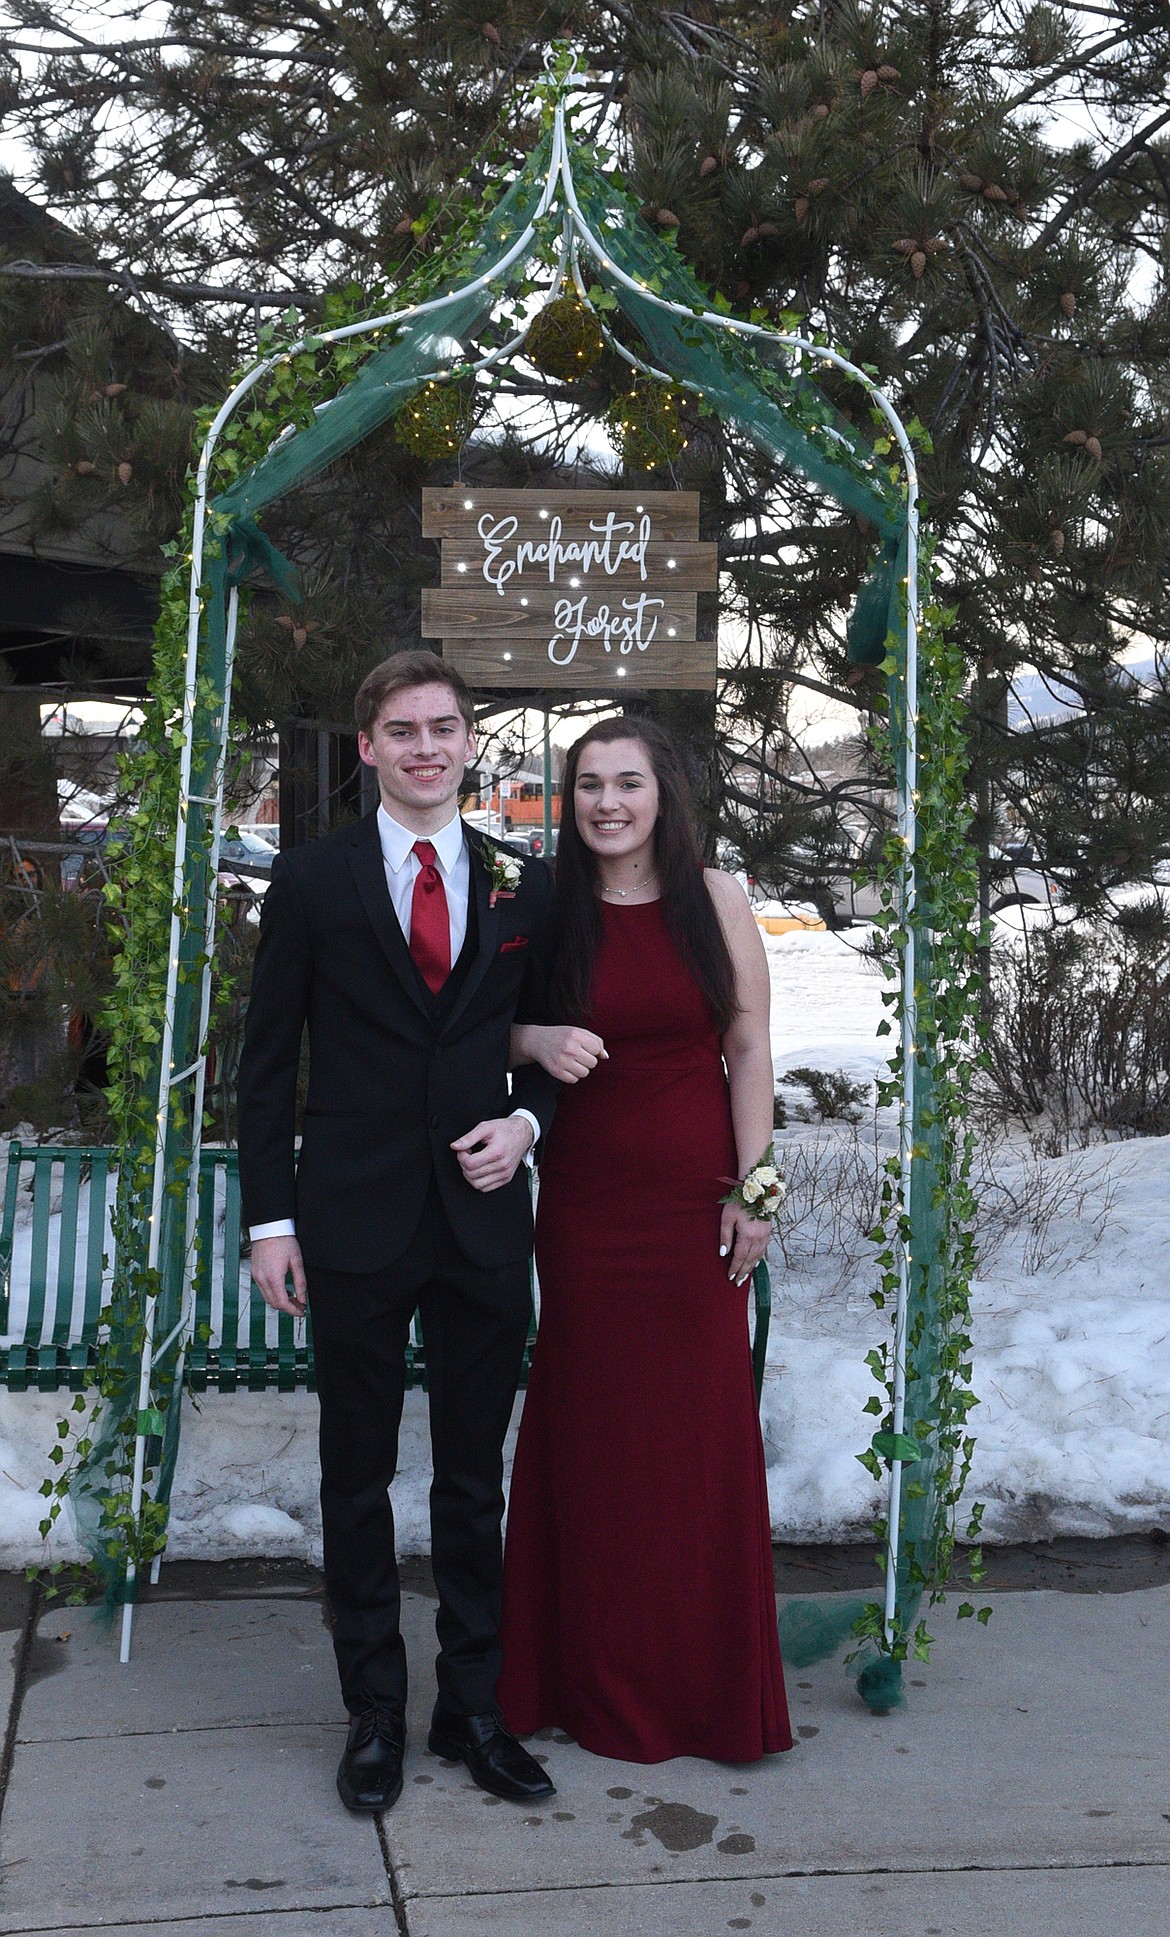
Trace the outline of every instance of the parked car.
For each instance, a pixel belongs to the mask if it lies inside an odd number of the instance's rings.
[[[266,881],[270,878],[275,852],[270,843],[246,828],[237,828],[233,834],[222,836],[219,845],[217,864],[219,873],[261,877]]]
[[[525,830],[517,829],[508,831],[506,839],[509,847],[534,857],[542,857],[545,852],[545,842],[543,828]],[[558,829],[553,827],[551,841],[551,854],[556,855]]]

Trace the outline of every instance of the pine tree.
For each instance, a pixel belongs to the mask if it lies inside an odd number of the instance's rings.
[[[325,288],[398,280],[444,232],[449,210],[487,185],[481,148],[499,122],[517,160],[536,136],[524,89],[554,34],[569,33],[599,77],[595,132],[615,146],[649,220],[730,303],[822,330],[878,373],[904,417],[918,416],[934,444],[921,466],[941,588],[971,672],[973,784],[989,899],[1003,871],[994,848],[1008,826],[1026,834],[1078,907],[1098,908],[1170,850],[1167,696],[1159,664],[1170,630],[1165,558],[1170,512],[1167,413],[1170,15],[1160,0],[1109,0],[1094,9],[1011,0],[977,9],[945,0],[651,5],[619,0],[235,0],[214,10],[175,4],[164,33],[104,8],[103,41],[78,36],[74,0],[8,0],[6,127],[26,142],[37,187],[105,265],[116,265],[214,371],[244,352],[259,311],[246,297],[296,301],[310,318]],[[722,537],[731,610],[744,624],[743,675],[724,691],[717,751],[719,809],[757,875],[803,893],[852,865],[880,822],[883,777],[867,762],[823,785],[792,739],[788,699],[796,687],[846,700],[863,729],[877,682],[845,661],[842,622],[873,546],[854,521],[708,423],[664,478],[703,488],[705,526]],[[423,473],[385,435],[350,460],[343,480],[284,508],[272,528],[314,566],[307,624],[260,604],[242,654],[241,695],[252,717],[324,710],[378,640],[412,637],[418,587],[434,568],[410,508]],[[491,462],[515,477],[558,460],[577,423],[605,407],[605,379],[568,390],[517,368],[512,393],[554,396],[559,437],[539,450],[518,431]],[[1013,679],[1027,666],[1078,695],[1082,711],[1032,732],[1008,710]],[[1153,698],[1136,688],[1118,662],[1148,640]],[[858,393],[833,377],[824,388],[868,432]],[[680,700],[671,707],[698,745],[704,712]]]

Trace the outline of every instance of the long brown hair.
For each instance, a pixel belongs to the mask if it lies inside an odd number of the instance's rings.
[[[655,862],[664,919],[677,951],[707,1000],[719,1034],[725,1032],[738,1012],[734,969],[724,935],[704,879],[688,780],[675,746],[656,720],[619,715],[593,725],[574,743],[567,756],[562,786],[562,810],[557,852],[558,930],[552,984],[552,1010],[564,1020],[580,1022],[586,1017],[600,928],[597,860],[578,831],[575,807],[576,780],[584,751],[590,744],[632,740],[643,746],[653,768],[660,796],[655,835]]]

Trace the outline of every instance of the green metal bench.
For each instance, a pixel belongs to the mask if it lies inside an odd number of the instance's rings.
[[[79,1389],[96,1355],[99,1316],[109,1287],[110,1215],[115,1179],[108,1149],[90,1146],[13,1144],[9,1146],[3,1216],[0,1222],[0,1383],[12,1391]],[[315,1388],[311,1324],[270,1310],[253,1287],[241,1249],[240,1201],[237,1152],[229,1147],[205,1147],[200,1157],[198,1222],[200,1236],[193,1332],[186,1359],[185,1382],[194,1392]],[[753,1279],[755,1318],[752,1351],[757,1393],[761,1391],[771,1303],[769,1273],[762,1263]],[[407,1385],[426,1386],[426,1356],[420,1321],[416,1313],[406,1355]],[[526,1384],[536,1332],[534,1314],[520,1382]]]

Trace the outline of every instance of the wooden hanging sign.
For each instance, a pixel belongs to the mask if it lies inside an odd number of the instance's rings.
[[[718,547],[698,538],[698,493],[449,488],[423,490],[422,532],[441,541],[441,584],[422,593],[422,635],[443,640],[443,655],[473,684],[507,688],[572,688],[587,692],[639,688],[713,689],[716,681],[717,641],[696,638],[697,593],[718,589]]]

